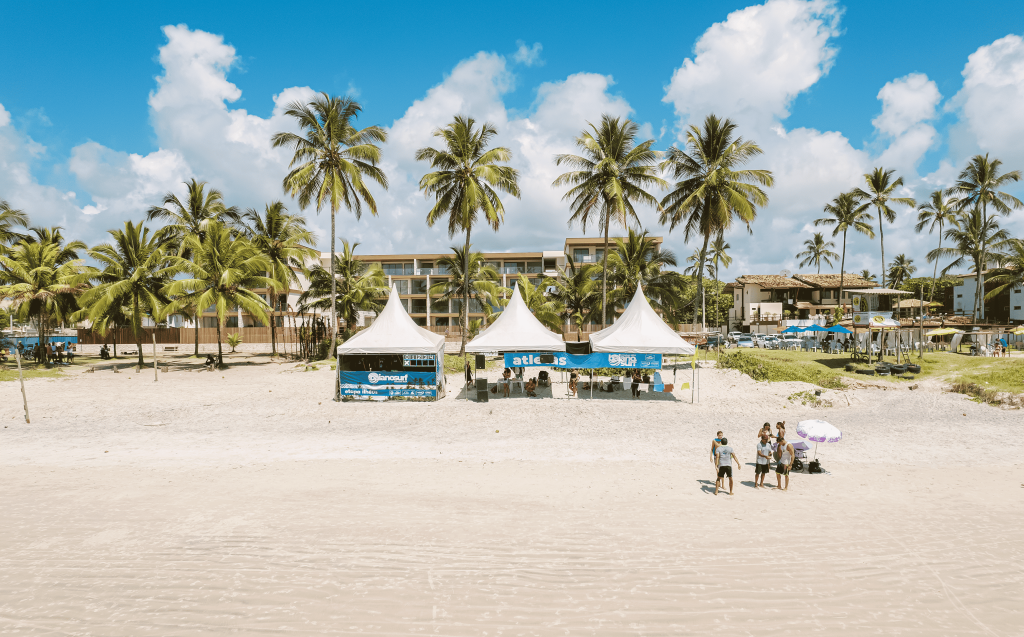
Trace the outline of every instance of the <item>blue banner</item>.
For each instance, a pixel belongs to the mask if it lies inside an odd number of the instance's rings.
[[[504,353],[504,361],[505,367],[540,367],[591,369],[598,368],[651,369],[660,369],[662,365],[662,354],[598,353],[593,353],[585,355],[577,355],[560,352],[551,354],[554,358],[554,363],[541,363],[541,353]]]
[[[364,396],[370,397],[377,396],[390,397],[394,396],[409,397],[435,397],[437,393],[437,376],[435,372],[384,372],[340,371],[341,395]]]

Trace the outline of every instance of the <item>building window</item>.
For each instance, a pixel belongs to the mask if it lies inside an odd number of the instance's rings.
[[[475,298],[471,298],[469,302],[469,309],[470,313],[483,313],[483,309],[481,304],[479,300]]]
[[[426,318],[424,317],[413,317],[414,323],[419,326],[424,327],[426,327]]]
[[[589,249],[577,248],[573,250],[573,260],[577,263],[585,262],[590,253]]]
[[[225,328],[238,328],[238,316],[229,317],[226,319]]]
[[[822,299],[824,299],[829,300],[833,298],[833,291],[830,289],[826,289],[822,291]]]
[[[543,272],[542,262],[527,262],[527,274],[538,274]]]
[[[503,272],[506,274],[514,274],[525,273],[525,262],[504,262],[504,267]]]
[[[448,300],[437,299],[432,301],[431,306],[431,313],[443,313],[447,314],[449,311],[449,304]]]
[[[400,301],[403,307],[407,313],[411,313],[411,299],[400,299]]]
[[[411,282],[411,294],[427,294],[427,283],[425,279],[413,279]]]
[[[449,326],[449,317],[439,317],[434,319],[434,326],[445,326],[445,327]]]
[[[1014,310],[1017,311],[1021,310],[1021,306],[1014,306]]]
[[[604,253],[604,250],[601,248],[596,248],[595,251],[595,263],[598,263],[602,261]]]
[[[958,294],[957,297],[958,298],[962,298],[963,295],[962,294]]]
[[[410,287],[409,280],[402,279],[404,280],[396,280],[392,282],[397,288],[397,290],[400,295],[404,295],[409,294]]]
[[[416,314],[425,314],[427,310],[426,299],[411,299],[411,313]]]
[[[409,275],[413,274],[413,263],[386,263],[381,265],[385,274],[391,276]]]
[[[460,314],[462,305],[462,299],[451,299],[450,304],[450,313],[456,314]]]

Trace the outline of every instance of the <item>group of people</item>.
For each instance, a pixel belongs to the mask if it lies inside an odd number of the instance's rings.
[[[48,342],[45,347],[38,343],[30,347],[28,353],[23,342],[19,342],[17,346],[19,356],[23,359],[29,358],[38,364],[50,363],[54,364],[73,363],[76,352],[74,343],[55,342]],[[0,352],[0,359],[5,360],[9,354],[7,350],[3,348]]]
[[[790,473],[795,457],[794,447],[786,440],[785,420],[776,424],[776,431],[773,435],[771,423],[765,423],[759,432],[756,447],[756,455],[754,488],[765,488],[764,479],[771,469],[772,460],[776,463],[775,470],[778,490],[788,490]],[[726,478],[728,479],[729,495],[733,495],[733,465],[739,470],[741,463],[722,431],[718,431],[711,448],[711,460],[716,470],[715,495],[724,487]]]

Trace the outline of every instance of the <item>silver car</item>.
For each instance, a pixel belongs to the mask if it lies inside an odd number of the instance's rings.
[[[752,338],[748,335],[744,334],[737,338],[737,348],[754,348],[754,342]]]

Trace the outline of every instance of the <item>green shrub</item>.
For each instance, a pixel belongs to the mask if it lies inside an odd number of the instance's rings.
[[[735,369],[749,376],[757,381],[778,382],[796,381],[810,383],[829,389],[839,389],[845,387],[839,375],[796,362],[765,359],[752,356],[740,351],[723,353],[719,359],[718,364],[719,368]]]

